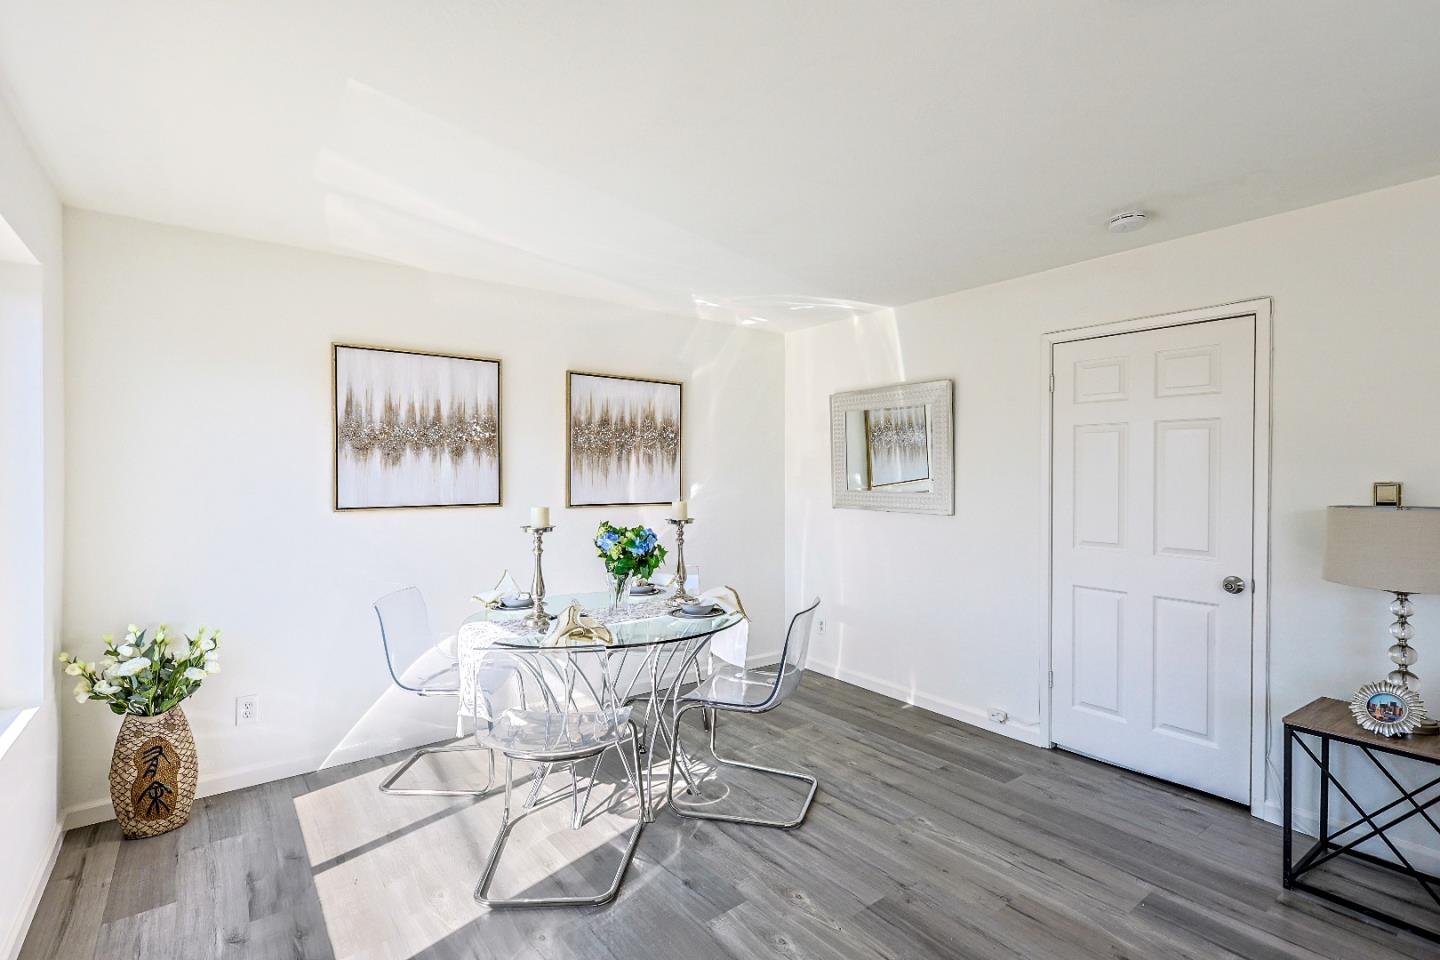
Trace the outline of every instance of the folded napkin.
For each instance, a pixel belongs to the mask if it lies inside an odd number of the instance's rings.
[[[743,619],[737,624],[714,635],[711,639],[709,648],[712,655],[725,662],[745,668],[748,649],[749,616],[744,609],[737,591],[730,586],[718,586],[700,593],[700,600],[710,600],[730,612],[738,612]]]
[[[499,607],[502,599],[524,595],[507,569],[493,589],[476,594],[471,599],[483,604],[488,608],[494,608]]]
[[[748,615],[744,608],[737,591],[732,587],[728,586],[718,586],[702,592],[699,596],[700,601],[710,600],[730,612],[737,612],[748,620]]]
[[[613,635],[608,629],[591,618],[584,616],[581,606],[577,603],[573,603],[558,615],[552,627],[540,645],[546,647],[610,645],[614,640]]]

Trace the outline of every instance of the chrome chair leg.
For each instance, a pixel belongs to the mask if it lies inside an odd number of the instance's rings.
[[[502,822],[474,894],[476,901],[493,909],[500,908],[560,906],[582,906],[604,904],[615,897],[631,862],[646,820],[648,805],[644,786],[629,772],[631,768],[627,765],[627,780],[635,790],[639,800],[640,812],[611,885],[605,890],[591,896],[493,898],[487,893],[497,871],[503,849],[513,827],[521,819],[546,805],[529,807],[512,816],[513,759],[507,755]],[[630,730],[629,747],[635,770],[639,770],[639,732],[632,720],[628,725]],[[623,742],[615,745],[616,750],[624,750]]]
[[[493,751],[487,751],[488,757],[489,774],[485,788],[480,790],[454,790],[434,788],[397,788],[393,786],[413,765],[426,755],[454,752],[471,751],[480,749],[470,743],[465,743],[436,747],[426,747],[417,750],[389,775],[382,782],[379,787],[381,793],[392,796],[479,797],[487,795],[493,789],[496,769],[495,759]]]
[[[545,781],[552,769],[552,763],[543,763],[536,766],[532,772],[532,782],[526,799],[522,805],[522,809],[535,806],[540,796]]]
[[[698,659],[692,659],[689,664],[693,666],[695,674],[695,686],[699,686],[703,682],[703,678]],[[706,710],[702,712],[702,725],[707,731],[711,728],[712,720],[712,711]]]
[[[679,816],[685,818],[713,820],[782,829],[792,829],[804,822],[818,789],[818,780],[813,776],[800,773],[767,767],[722,757],[716,752],[715,737],[718,724],[711,722],[709,739],[711,756],[718,765],[741,768],[766,774],[800,781],[810,786],[797,816],[789,820],[769,819],[699,810],[692,807],[687,810],[677,799],[674,792],[676,757],[678,750],[672,751],[666,790],[666,797],[672,810]],[[675,715],[675,735],[678,744],[681,718],[690,710],[705,707],[702,703],[684,704]]]
[[[581,825],[582,810],[580,802],[581,796],[577,772],[577,761],[572,761],[570,765],[572,824],[572,829],[579,829]],[[597,758],[596,768],[598,772],[599,763]],[[585,798],[588,804],[588,790]],[[590,783],[593,784],[593,774]]]

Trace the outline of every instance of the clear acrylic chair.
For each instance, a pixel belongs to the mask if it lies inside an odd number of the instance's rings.
[[[672,726],[679,743],[680,723],[686,713],[697,709],[704,712],[758,714],[774,710],[798,688],[808,653],[813,623],[820,602],[819,598],[792,618],[779,662],[772,667],[753,669],[727,664],[720,665],[699,685],[677,699]],[[666,794],[672,810],[680,817],[715,820],[787,829],[801,825],[817,792],[818,780],[811,775],[767,767],[722,757],[716,751],[717,723],[712,720],[709,730],[709,750],[717,768],[734,767],[799,781],[808,785],[808,791],[797,815],[787,821],[699,808],[676,797],[674,787],[678,748],[671,752]]]
[[[422,697],[459,697],[459,668],[454,652],[443,649],[431,629],[426,604],[419,589],[412,586],[382,596],[373,604],[379,623],[382,643],[390,676],[396,687]],[[484,789],[398,788],[393,785],[426,755],[476,750],[471,741],[456,744],[423,747],[415,751],[380,784],[379,790],[387,795],[405,796],[478,797],[489,793],[494,784],[496,766],[493,751],[488,758],[489,775]]]
[[[476,901],[491,907],[570,906],[604,904],[618,893],[648,815],[648,799],[642,784],[638,750],[640,735],[629,707],[619,706],[612,695],[598,696],[586,674],[586,665],[604,667],[595,651],[533,650],[493,647],[482,650],[475,665],[476,744],[505,755],[504,802],[501,825],[474,893]],[[638,802],[638,814],[610,886],[591,895],[497,898],[489,893],[512,829],[523,817],[568,798],[572,805],[572,830],[584,827],[586,807],[605,752],[615,749]],[[515,813],[511,799],[515,760],[540,764],[531,793]],[[570,785],[544,797],[538,795],[542,778],[557,765],[569,765]],[[590,758],[596,759],[588,784],[582,792],[575,765]]]

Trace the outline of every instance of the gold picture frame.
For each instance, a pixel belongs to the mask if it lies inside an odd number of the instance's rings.
[[[566,463],[566,507],[608,507],[660,505],[683,499],[684,481],[683,454],[683,382],[653,378],[576,370],[566,370],[565,435]],[[674,443],[673,489],[667,489],[662,499],[595,499],[596,493],[586,494],[583,482],[578,502],[576,477],[577,465],[576,445],[577,426],[575,414],[576,392],[576,378],[587,378],[594,380],[674,388],[673,405]],[[668,446],[669,442],[668,431],[662,430],[663,436],[656,441]],[[669,412],[656,410],[655,415],[659,417]]]
[[[503,505],[503,371],[501,360],[497,358],[385,345],[342,342],[330,343],[331,374],[332,506],[333,512],[344,512],[395,509],[462,508],[469,507],[498,507]],[[340,384],[341,380],[341,352],[346,350],[370,352],[400,356],[471,362],[489,365],[494,367],[493,459],[494,498],[448,502],[393,503],[360,503],[342,502],[342,453]]]
[[[1374,506],[1402,507],[1403,503],[1403,483],[1396,481],[1380,481],[1372,483],[1372,502]]]
[[[865,456],[871,489],[878,490],[902,487],[932,478],[928,457],[928,414],[924,405],[916,405],[909,407],[903,407],[863,410],[865,437]],[[876,435],[889,433],[889,418],[896,415],[910,418],[919,417],[921,440],[921,446],[925,448],[924,470],[912,463],[910,472],[902,472],[886,479],[877,479],[881,474],[877,467],[876,446],[885,438]],[[877,430],[877,417],[880,425]]]

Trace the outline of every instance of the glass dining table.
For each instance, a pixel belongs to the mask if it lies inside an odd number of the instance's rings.
[[[693,773],[667,717],[681,691],[686,670],[693,664],[699,681],[697,658],[711,638],[746,619],[742,611],[725,609],[715,615],[691,617],[681,612],[670,590],[647,596],[631,596],[617,609],[611,609],[607,593],[593,592],[546,595],[545,608],[555,613],[576,604],[589,621],[603,625],[610,634],[610,643],[570,643],[553,648],[546,632],[529,623],[530,609],[486,608],[464,619],[456,639],[460,664],[460,720],[475,714],[475,669],[484,649],[494,646],[522,649],[559,649],[577,663],[592,662],[599,665],[599,696],[611,709],[634,704],[643,709],[643,717],[636,717],[643,731],[647,789],[653,791],[664,766],[656,751],[677,752],[677,768],[690,786],[694,786]],[[546,771],[537,767],[532,791],[537,791]],[[653,820],[656,813],[652,804],[649,818]]]

